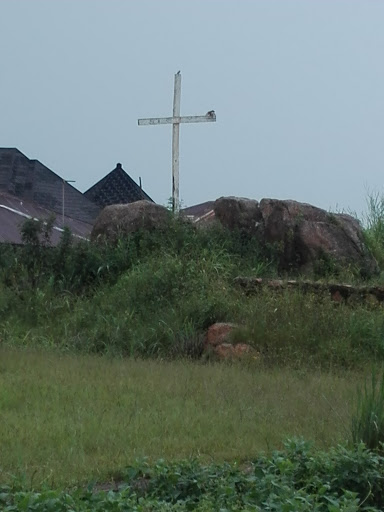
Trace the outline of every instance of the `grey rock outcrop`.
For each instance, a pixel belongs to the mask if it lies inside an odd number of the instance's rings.
[[[221,197],[214,202],[214,207],[215,217],[219,220],[222,225],[231,230],[240,229],[252,234],[257,234],[260,230],[260,222],[263,220],[258,201],[252,199],[232,197]]]
[[[343,214],[333,214],[309,204],[289,200],[263,199],[259,202],[242,198],[220,198],[215,202],[214,209],[216,218],[226,227],[231,230],[239,229],[247,233],[251,236],[257,236],[262,245],[275,246],[279,259],[280,270],[290,270],[295,268],[302,270],[312,270],[321,261],[327,261],[344,266],[353,266],[359,269],[363,274],[370,275],[378,271],[377,263],[365,246],[362,228],[358,220],[349,215]]]
[[[169,213],[167,209],[150,201],[144,200],[126,204],[118,204],[105,207],[97,218],[91,234],[91,241],[102,241],[116,242],[120,237],[128,235],[141,229],[151,230],[156,229],[165,229],[169,220]]]

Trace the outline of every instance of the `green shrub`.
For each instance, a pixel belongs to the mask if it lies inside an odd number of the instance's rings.
[[[384,270],[384,196],[377,193],[376,194],[370,193],[367,199],[367,211],[364,217],[363,221],[365,225],[365,240],[368,247],[376,259],[381,269]]]
[[[363,442],[369,449],[383,451],[384,444],[384,371],[381,372],[381,377],[377,376],[377,370],[373,368],[370,383],[365,382],[363,389],[359,391],[358,396],[357,409],[352,418],[352,424],[351,428],[352,434],[352,440],[355,444]]]
[[[137,232],[113,245],[75,241],[66,229],[57,247],[48,247],[49,226],[31,221],[24,230],[25,247],[0,246],[0,336],[9,343],[26,345],[55,346],[68,350],[131,355],[173,357],[185,355],[197,357],[201,350],[203,331],[215,321],[228,321],[238,323],[244,327],[235,340],[253,344],[261,353],[263,363],[325,368],[362,366],[368,361],[384,361],[384,319],[379,309],[364,305],[334,304],[328,297],[289,291],[282,293],[263,291],[254,297],[247,297],[233,285],[233,278],[239,275],[263,277],[276,275],[271,248],[269,258],[255,240],[240,232],[230,232],[220,227],[203,231],[179,219],[171,219],[166,231]]]
[[[81,293],[88,292],[94,288],[106,283],[115,283],[120,275],[146,259],[166,254],[198,259],[205,258],[207,254],[217,256],[219,260],[224,256],[245,273],[261,275],[275,272],[271,261],[262,252],[257,241],[239,232],[230,233],[223,228],[218,227],[207,230],[196,229],[192,224],[181,219],[170,218],[169,224],[163,231],[139,231],[119,240],[117,244],[94,244],[74,239],[66,228],[57,247],[50,247],[50,240],[54,219],[50,219],[47,223],[30,219],[25,222],[21,229],[24,246],[16,247],[4,245],[0,246],[0,281],[24,294],[34,289],[50,286],[57,291],[68,291],[72,293]]]
[[[39,512],[76,510],[80,512],[97,511],[103,512],[124,510],[135,511],[183,512],[190,511],[205,512],[216,511],[332,512],[380,512],[383,504],[383,476],[384,459],[360,446],[353,450],[338,447],[328,452],[314,452],[307,443],[300,440],[287,441],[285,450],[275,452],[270,456],[260,456],[245,466],[227,463],[203,465],[193,459],[170,464],[163,460],[150,464],[144,459],[128,467],[115,477],[119,483],[115,491],[100,491],[97,485],[91,485],[84,489],[56,491],[45,488],[39,492],[28,490],[17,484],[0,488],[0,504],[3,511],[32,510]]]
[[[198,260],[164,253],[158,256],[147,259],[123,274],[115,284],[102,286],[93,294],[88,297],[80,298],[65,296],[47,304],[39,309],[40,334],[44,339],[53,338],[52,342],[85,351],[118,353],[128,355],[156,356],[197,355],[201,354],[201,332],[214,321],[224,320],[234,314],[237,304],[237,294],[231,291],[227,283],[233,267],[226,257],[213,254]],[[52,323],[52,309],[56,304],[55,321]]]

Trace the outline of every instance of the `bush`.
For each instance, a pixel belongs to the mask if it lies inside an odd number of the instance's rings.
[[[351,427],[352,435],[352,441],[356,444],[363,442],[369,449],[383,452],[384,444],[384,371],[381,372],[381,377],[378,377],[377,370],[373,369],[370,383],[365,382],[364,389],[359,391],[358,396],[357,409],[352,418],[352,423]]]
[[[384,265],[384,196],[379,194],[372,194],[368,194],[367,203],[368,208],[363,220],[365,225],[365,240],[368,247],[378,262],[379,266],[383,271]]]
[[[48,346],[92,352],[130,355],[172,357],[185,355],[198,357],[201,352],[203,331],[215,321],[236,322],[245,327],[236,334],[236,340],[252,344],[261,352],[263,364],[332,368],[363,366],[368,361],[384,361],[384,320],[381,311],[368,305],[334,304],[328,297],[289,291],[282,293],[263,291],[254,297],[248,297],[233,285],[233,278],[239,275],[275,276],[273,260],[267,258],[255,240],[239,232],[229,232],[219,227],[208,230],[200,230],[180,219],[172,219],[166,231],[139,232],[119,241],[115,246],[74,241],[69,232],[65,231],[58,247],[49,247],[48,226],[31,221],[24,235],[25,247],[0,246],[0,336],[9,343]]]
[[[115,283],[122,274],[146,259],[164,254],[190,258],[205,258],[207,254],[226,257],[246,273],[251,272],[260,275],[274,272],[271,261],[264,257],[256,241],[245,237],[240,233],[231,233],[220,227],[207,231],[196,229],[191,223],[171,218],[166,230],[152,232],[143,230],[119,240],[117,244],[94,244],[74,239],[68,229],[64,230],[58,247],[51,247],[50,240],[54,218],[45,223],[31,219],[26,221],[21,228],[24,246],[14,247],[4,245],[0,246],[0,279],[8,286],[15,288],[20,292],[43,287],[49,285],[57,291],[68,291],[72,293],[85,293],[105,283]]]
[[[32,490],[27,491],[17,484],[0,488],[0,504],[3,510],[26,510],[26,506],[37,512],[44,512],[50,510],[107,511],[130,510],[135,511],[184,512],[188,511],[207,512],[214,510],[228,511],[323,512],[379,512],[383,505],[384,459],[361,446],[351,450],[339,446],[329,452],[314,452],[306,441],[294,439],[287,442],[284,450],[274,452],[269,456],[260,456],[245,466],[225,463],[203,465],[194,459],[173,463],[162,460],[151,464],[142,459],[114,476],[120,483],[115,491],[100,491],[96,485],[84,489],[57,491],[45,489],[39,492]]]

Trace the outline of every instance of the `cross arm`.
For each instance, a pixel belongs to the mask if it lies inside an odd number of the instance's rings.
[[[172,124],[189,123],[212,122],[216,122],[216,117],[215,113],[209,113],[202,116],[186,116],[176,117],[154,118],[147,118],[138,120],[138,126],[151,125]]]

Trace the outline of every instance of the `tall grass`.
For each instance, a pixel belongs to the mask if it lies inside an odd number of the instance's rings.
[[[205,329],[213,323],[220,321],[234,322],[241,326],[234,334],[234,341],[249,343],[260,352],[263,364],[324,369],[362,367],[369,361],[379,362],[384,360],[384,319],[380,308],[369,305],[357,305],[335,304],[329,297],[302,293],[290,290],[283,293],[266,290],[253,297],[247,297],[232,284],[237,268],[226,254],[207,252],[198,257],[165,253],[147,258],[122,274],[116,283],[101,285],[91,293],[80,296],[67,293],[57,294],[50,288],[39,289],[18,298],[6,289],[0,307],[7,311],[0,323],[0,335],[4,343],[15,346],[56,347],[65,351],[131,356],[172,358],[184,356],[198,358],[202,355]]]
[[[250,343],[261,353],[263,363],[269,366],[278,364],[298,367],[339,368],[364,366],[367,361],[384,361],[384,321],[380,308],[362,304],[348,305],[332,303],[328,297],[289,291],[282,293],[270,291],[260,292],[256,297],[247,297],[233,283],[237,275],[267,276],[276,275],[273,260],[258,245],[256,241],[239,232],[229,233],[223,229],[197,230],[190,224],[171,219],[167,230],[160,232],[139,232],[113,245],[72,244],[67,231],[58,248],[48,249],[37,241],[33,229],[30,241],[24,248],[0,247],[0,338],[3,343],[15,346],[57,347],[65,351],[161,358],[190,357],[199,358],[202,353],[205,329],[216,321],[235,322],[242,326],[234,335],[236,341]]]
[[[240,271],[233,258],[225,251],[200,249],[198,255],[164,251],[141,258],[112,282],[107,281],[80,294],[58,289],[49,284],[17,293],[10,287],[0,285],[0,336],[3,343],[15,346],[57,347],[61,350],[130,356],[172,358],[185,356],[199,358],[202,353],[205,329],[214,322],[223,321],[238,323],[241,327],[234,335],[234,341],[250,343],[260,352],[264,364],[319,368],[347,368],[364,366],[367,361],[375,362],[384,360],[384,319],[380,308],[367,305],[355,305],[335,304],[327,297],[291,291],[280,293],[265,291],[249,298],[233,285],[233,278]]]
[[[46,225],[30,220],[26,221],[22,228],[22,236],[26,244],[22,247],[11,247],[5,244],[0,244],[0,282],[22,294],[33,290],[51,287],[54,292],[88,293],[102,284],[115,283],[122,274],[149,258],[166,254],[175,256],[204,259],[207,254],[214,255],[218,261],[221,256],[235,265],[243,272],[261,275],[272,274],[276,271],[272,261],[272,254],[262,250],[257,240],[246,236],[240,232],[231,233],[218,226],[209,230],[196,229],[192,224],[181,219],[170,218],[163,230],[149,231],[141,230],[121,239],[115,244],[93,244],[85,242],[74,242],[69,231],[65,230],[58,247],[48,247],[49,233]]]
[[[355,444],[363,442],[369,449],[375,450],[384,451],[384,372],[382,371],[380,377],[377,373],[377,370],[374,368],[371,375],[371,379],[368,384],[367,380],[359,391],[358,396],[357,409],[352,417],[351,432],[352,430],[352,439]]]
[[[365,233],[366,243],[378,262],[381,269],[384,269],[384,195],[377,193],[369,193],[367,197],[367,210],[364,216],[363,220],[365,227]]]
[[[293,365],[297,367],[314,367],[326,369],[364,366],[367,361],[382,361],[384,357],[384,319],[381,308],[361,304],[353,306],[346,304],[335,303],[326,295],[296,292],[291,290],[280,293],[265,290],[257,296],[249,299],[244,304],[238,321],[245,326],[238,330],[238,340],[249,341],[261,352],[264,362],[269,365]]]

